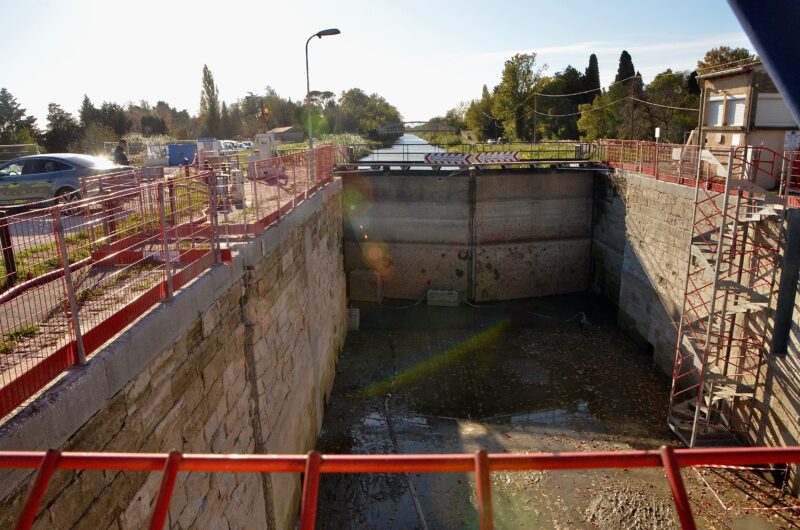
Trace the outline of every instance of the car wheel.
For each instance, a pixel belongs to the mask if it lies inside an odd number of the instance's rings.
[[[72,209],[67,207],[67,205],[80,200],[81,196],[79,191],[69,187],[65,187],[58,190],[55,195],[55,204],[59,206],[62,214],[67,215],[72,215],[78,212],[80,209]]]

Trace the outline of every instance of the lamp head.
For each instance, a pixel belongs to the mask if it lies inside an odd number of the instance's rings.
[[[316,33],[317,38],[321,38],[324,36],[330,36],[337,35],[341,33],[339,29],[335,28],[329,28],[331,29],[326,29]]]

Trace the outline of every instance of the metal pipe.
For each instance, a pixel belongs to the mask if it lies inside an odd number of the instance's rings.
[[[70,313],[71,321],[75,335],[77,351],[77,361],[79,365],[86,365],[86,357],[79,318],[77,300],[69,262],[68,250],[66,242],[65,234],[58,207],[53,208],[54,228],[64,275],[64,280],[68,306]]]
[[[173,297],[173,283],[171,265],[171,261],[166,224],[166,212],[164,192],[164,188],[163,183],[158,183],[158,190],[159,214],[162,242],[162,250],[164,257],[166,291],[166,300],[171,300]],[[181,251],[178,248],[178,253]]]
[[[691,507],[681,474],[680,467],[676,461],[674,449],[666,445],[661,447],[660,451],[663,465],[666,476],[671,489],[676,510],[683,530],[696,530],[696,525],[692,514]]]

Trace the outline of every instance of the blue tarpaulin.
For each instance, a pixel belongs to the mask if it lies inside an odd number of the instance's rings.
[[[197,145],[193,143],[194,144],[168,144],[167,148],[169,161],[169,166],[176,166],[184,164],[184,160],[188,160],[190,164],[194,159],[197,149]]]

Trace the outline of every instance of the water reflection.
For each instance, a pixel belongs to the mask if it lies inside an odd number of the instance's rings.
[[[425,155],[429,153],[437,153],[445,151],[437,146],[432,145],[420,137],[412,134],[404,134],[389,148],[375,150],[370,154],[360,159],[359,162],[370,162],[374,163],[387,162],[408,162],[413,164],[425,162]],[[396,165],[391,165],[390,169],[404,169],[406,166]],[[456,170],[460,167],[444,167],[441,169],[450,170]],[[429,166],[415,166],[414,167],[420,169],[430,169]],[[362,169],[369,169],[371,166],[358,166]]]

